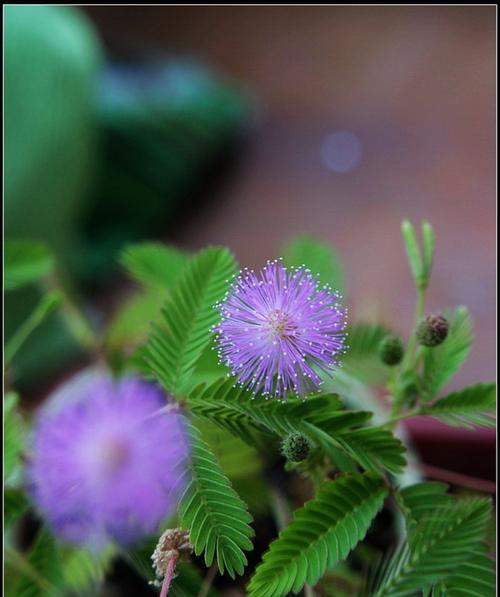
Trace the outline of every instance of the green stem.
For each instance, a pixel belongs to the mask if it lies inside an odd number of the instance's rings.
[[[208,594],[215,578],[218,569],[216,564],[213,564],[205,577],[202,585],[198,594],[198,597],[206,597]]]
[[[61,309],[61,313],[63,317],[68,329],[74,338],[80,345],[85,350],[93,352],[97,352],[100,343],[98,338],[94,331],[92,326],[88,321],[86,317],[77,306],[63,286],[55,276],[50,276],[46,281],[46,285],[50,290],[54,290],[60,292],[63,298]]]
[[[422,353],[420,348],[417,344],[416,331],[416,327],[423,317],[425,312],[425,303],[427,283],[421,283],[416,288],[417,291],[414,321],[414,326],[408,342],[404,357],[398,372],[398,380],[401,380],[402,376],[406,373],[416,368]],[[393,422],[398,420],[397,418],[404,403],[404,396],[394,391],[391,412],[391,420],[385,423],[393,426]],[[394,390],[399,386],[398,381],[394,382]]]
[[[43,296],[35,308],[25,321],[21,325],[6,344],[4,358],[5,367],[7,368],[20,348],[37,327],[46,320],[49,315],[60,305],[62,299],[60,294],[55,291],[50,294]]]
[[[416,416],[424,413],[419,409],[413,409],[413,410],[393,416],[382,425],[387,426],[393,428],[395,424],[403,420]]]
[[[426,285],[417,286],[417,292],[415,312],[414,328],[410,336],[403,361],[402,368],[403,372],[409,369],[414,358],[414,353],[417,347],[417,340],[415,332],[415,329],[423,317],[425,312],[425,303]]]

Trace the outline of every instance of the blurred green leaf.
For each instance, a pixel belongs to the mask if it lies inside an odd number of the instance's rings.
[[[23,287],[31,283],[38,282],[53,271],[55,264],[54,258],[45,245],[34,241],[6,240],[4,243],[4,287],[6,291],[12,291]]]
[[[383,383],[388,377],[390,370],[380,359],[379,348],[382,341],[391,332],[382,325],[361,323],[357,323],[347,328],[347,350],[345,355],[341,359],[343,367],[342,368],[345,373],[367,384],[377,385]]]
[[[404,220],[401,225],[401,230],[405,246],[410,267],[416,286],[420,286],[423,278],[423,266],[422,259],[415,232],[413,225],[408,220]]]
[[[425,221],[422,224],[423,259],[423,275],[427,281],[429,280],[431,275],[434,255],[435,247],[435,234],[433,228],[429,222]]]
[[[242,478],[253,477],[262,470],[262,461],[256,449],[241,440],[228,432],[208,422],[200,423],[196,425],[203,439],[207,442],[218,461],[225,474],[232,480]]]
[[[4,522],[6,529],[19,518],[29,507],[29,502],[24,493],[20,490],[6,487],[4,491]]]
[[[160,243],[144,242],[144,243],[129,245],[123,251],[120,257],[120,262],[134,280],[141,285],[147,288],[160,289],[165,290],[171,288],[182,271],[188,260],[188,255],[175,248]]]
[[[158,318],[165,300],[165,292],[153,288],[135,293],[128,297],[116,312],[107,329],[105,341],[106,350],[114,359],[117,354],[130,352],[147,339],[147,335],[152,321]]]
[[[21,566],[22,575],[16,588],[16,593],[17,597],[35,597],[62,596],[63,576],[61,555],[59,550],[53,537],[46,528],[42,528],[38,533],[33,545],[30,550],[24,566]]]
[[[25,429],[23,421],[20,414],[17,409],[18,397],[14,392],[10,392],[4,396],[3,410],[4,422],[4,482],[6,486],[14,486],[19,480],[21,465],[21,455],[24,447],[25,439]]]
[[[114,549],[110,547],[98,554],[91,552],[84,548],[76,547],[65,547],[60,550],[61,558],[61,564],[63,579],[62,583],[67,591],[75,592],[80,597],[87,595],[90,597],[98,594],[101,585],[105,577],[106,571],[114,556]]]
[[[318,274],[322,283],[330,285],[333,290],[343,293],[345,288],[344,281],[344,274],[342,266],[338,257],[333,249],[328,245],[320,241],[309,235],[302,235],[294,239],[287,245],[283,248],[282,255],[286,265],[298,267],[304,265],[310,269],[314,274]]]

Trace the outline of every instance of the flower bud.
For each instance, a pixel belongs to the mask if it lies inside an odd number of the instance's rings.
[[[420,344],[427,347],[432,347],[440,345],[446,338],[448,334],[449,326],[447,319],[440,315],[431,315],[421,321],[417,327],[416,332],[417,339]]]
[[[379,353],[381,359],[386,365],[393,366],[401,362],[404,352],[403,344],[399,337],[395,336],[386,336],[380,344]]]
[[[310,441],[307,437],[300,433],[292,433],[283,440],[281,447],[282,454],[291,462],[300,462],[304,460],[308,457],[312,446]]]
[[[192,553],[193,547],[189,541],[189,531],[176,528],[177,529],[168,529],[162,534],[154,551],[151,557],[156,576],[160,579],[164,577],[169,563],[172,558],[176,560],[181,557],[185,557]]]

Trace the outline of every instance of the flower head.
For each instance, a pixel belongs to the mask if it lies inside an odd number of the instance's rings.
[[[217,305],[222,321],[216,328],[220,361],[229,366],[240,382],[255,392],[261,391],[266,395],[283,398],[292,392],[302,396],[317,389],[322,382],[321,373],[330,373],[333,367],[338,364],[338,356],[344,351],[346,317],[345,311],[338,303],[339,295],[326,286],[322,287],[306,267],[287,268],[280,262],[269,262],[257,276],[252,270],[244,270],[234,281],[223,302]]]
[[[167,407],[164,395],[153,385],[132,377],[116,381],[106,374],[93,372],[74,377],[41,409],[34,429],[31,460],[28,466],[28,483],[34,501],[56,534],[69,542],[85,544],[98,550],[109,540],[128,543],[154,531],[162,520],[172,512],[183,486],[181,480],[188,449],[181,416],[173,405]]]

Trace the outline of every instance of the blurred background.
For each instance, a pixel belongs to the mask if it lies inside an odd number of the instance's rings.
[[[414,293],[399,230],[401,219],[430,220],[437,232],[436,264],[429,292],[429,311],[465,304],[471,309],[477,339],[469,359],[449,389],[495,378],[496,236],[496,80],[495,76],[496,14],[495,6],[461,7],[106,7],[8,6],[5,11],[5,238],[37,238],[52,245],[68,282],[85,300],[95,322],[105,321],[127,290],[115,259],[125,243],[145,239],[161,239],[191,251],[212,243],[230,246],[242,265],[259,267],[297,233],[308,232],[333,245],[344,263],[347,281],[346,299],[353,319],[384,322],[404,334],[413,316]],[[494,431],[464,432],[417,421],[411,430],[425,461],[485,478],[494,478]],[[78,360],[78,351],[55,322],[46,323],[26,351],[19,354],[18,371],[38,389]],[[35,298],[24,291],[6,299],[6,335],[16,328]],[[463,457],[457,462],[457,445],[462,446]]]

